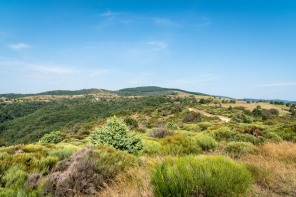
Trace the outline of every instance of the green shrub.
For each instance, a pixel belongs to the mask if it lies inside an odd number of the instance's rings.
[[[128,129],[126,125],[122,120],[115,117],[108,119],[107,124],[107,125],[96,130],[90,135],[90,142],[93,144],[99,144],[108,145],[113,147],[119,150],[125,150],[129,152],[134,154],[143,149],[143,145],[141,139],[137,136],[128,134]]]
[[[5,141],[1,138],[0,139],[0,147],[5,146],[6,145]]]
[[[198,125],[201,129],[202,131],[206,130],[213,125],[211,124],[213,123],[207,122],[200,122],[202,123],[198,123]]]
[[[106,180],[113,178],[119,173],[131,167],[135,167],[136,165],[136,157],[132,155],[125,152],[119,151],[111,147],[100,145],[95,147],[94,151],[92,151],[89,155],[89,159],[95,162],[95,172],[101,176]]]
[[[43,158],[42,157],[41,162],[43,170],[42,172],[45,174],[46,174],[56,165],[59,160],[59,158],[57,157],[47,156],[49,157]]]
[[[241,123],[251,123],[253,122],[253,118],[252,117],[245,114],[238,114],[232,119],[236,122]]]
[[[162,153],[166,154],[175,155],[197,154],[198,154],[201,152],[201,148],[192,140],[189,138],[187,138],[182,135],[176,135],[174,136],[169,136],[161,140],[160,142],[162,145]]]
[[[25,182],[27,178],[27,174],[25,171],[25,166],[24,166],[22,164],[13,166],[9,169],[8,170],[3,177],[3,179],[5,182],[5,186],[6,188],[17,189],[22,188],[22,187]]]
[[[230,156],[236,158],[246,154],[253,154],[257,152],[258,151],[257,147],[255,147],[252,143],[248,142],[229,142],[223,149],[224,153],[225,153]]]
[[[54,157],[58,157],[59,159],[59,161],[65,159],[69,157],[73,154],[75,150],[73,149],[59,149],[57,150],[56,150],[49,152],[49,156]]]
[[[158,142],[150,140],[144,140],[143,142],[144,146],[143,153],[150,155],[153,155],[159,153],[161,149],[161,144]]]
[[[260,143],[264,141],[265,140],[261,137],[256,138],[255,136],[248,134],[243,134],[236,132],[238,131],[231,130],[227,127],[222,127],[218,129],[210,132],[211,135],[215,140],[220,141],[224,141],[229,142],[233,141],[250,142],[254,144],[256,144]]]
[[[201,130],[201,128],[196,124],[184,124],[183,127],[184,130],[196,132],[200,132]]]
[[[210,197],[223,196],[239,196],[247,193],[252,181],[251,176],[244,166],[236,163],[232,160],[221,156],[202,156],[198,157],[190,156],[176,159],[169,158],[160,164],[157,164],[155,169],[152,173],[152,183],[154,187],[154,193],[156,197],[175,196],[189,197],[190,196],[206,196]]]
[[[173,124],[175,123],[169,122],[166,124],[166,126],[168,129],[172,129],[176,130],[179,129],[178,125]]]
[[[17,196],[17,191],[13,189],[5,188],[0,187],[0,196],[3,197],[13,197]]]
[[[202,135],[204,136],[201,136],[197,138],[196,137],[196,142],[198,146],[202,148],[202,150],[207,151],[212,150],[210,149],[215,149],[218,145],[218,144],[215,139],[207,135]]]
[[[125,124],[131,129],[135,129],[138,128],[138,123],[136,119],[129,117],[128,117],[124,119]]]
[[[50,134],[46,134],[41,138],[40,142],[43,143],[51,143],[55,144],[60,142],[61,140],[62,142],[62,138],[59,131],[54,131],[56,132],[51,132]]]

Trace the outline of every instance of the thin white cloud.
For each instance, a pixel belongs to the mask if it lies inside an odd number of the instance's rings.
[[[278,83],[264,84],[256,86],[254,87],[277,87],[292,86],[296,86],[296,81],[292,82],[284,82]]]
[[[8,45],[8,47],[15,50],[19,50],[28,48],[32,47],[30,45],[23,43],[20,43],[16,44],[12,44]]]
[[[169,19],[163,18],[154,18],[153,20],[154,24],[161,26],[174,26],[179,27],[180,25],[174,22]]]
[[[112,12],[109,8],[107,11],[100,14],[99,15],[103,17],[113,17],[117,15],[120,15],[120,13],[116,12]]]
[[[44,73],[48,73],[61,74],[70,74],[74,72],[72,69],[62,67],[52,66],[34,66],[36,65],[32,66],[31,67],[32,70]]]
[[[151,42],[147,42],[147,44],[152,46],[153,48],[153,50],[162,50],[167,48],[167,44],[165,42],[161,41],[149,41]]]

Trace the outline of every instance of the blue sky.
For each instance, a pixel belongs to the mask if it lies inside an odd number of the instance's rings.
[[[231,96],[237,98],[260,98],[296,100],[296,1],[292,0],[179,0],[140,0],[70,0],[0,0],[0,93],[32,93],[50,90],[63,89],[101,88],[113,90],[130,87],[153,85],[164,87],[177,88],[217,95]]]

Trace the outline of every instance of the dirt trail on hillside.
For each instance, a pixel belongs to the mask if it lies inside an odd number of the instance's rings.
[[[189,108],[189,111],[199,112],[208,117],[212,117],[216,116],[220,118],[222,120],[226,122],[229,122],[231,119],[227,117],[219,115],[216,115],[210,114],[204,111],[195,109],[193,108]]]

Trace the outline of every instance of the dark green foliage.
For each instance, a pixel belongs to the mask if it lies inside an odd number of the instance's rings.
[[[114,93],[116,93],[120,96],[140,96],[159,95],[174,95],[176,94],[175,91],[179,91],[195,95],[207,95],[205,94],[194,92],[190,92],[178,89],[160,88],[162,87],[152,86],[143,86],[145,87],[128,88],[122,89],[118,91],[114,91]]]
[[[169,129],[173,129],[174,130],[179,129],[179,126],[175,124],[172,122],[168,122],[166,125],[167,128]]]
[[[128,133],[128,129],[126,125],[122,120],[115,117],[108,119],[107,124],[107,125],[96,130],[90,135],[90,142],[93,144],[99,144],[108,145],[113,147],[119,150],[125,150],[129,152],[134,154],[143,149],[143,145],[141,139],[137,136],[129,134]]]
[[[29,114],[33,113],[39,109],[48,105],[50,105],[53,103],[43,102],[25,102],[21,103],[17,103],[5,104],[6,103],[0,104],[0,123],[10,120],[12,120],[16,118],[23,117]]]
[[[253,121],[252,117],[249,116],[245,114],[238,114],[232,119],[235,121],[239,123],[252,123]]]
[[[0,147],[7,145],[6,144],[4,140],[0,138]]]
[[[88,126],[85,123],[93,121],[99,118],[104,118],[116,114],[120,114],[128,109],[133,112],[140,112],[145,108],[149,107],[150,109],[154,109],[158,107],[163,103],[172,102],[173,99],[155,96],[145,97],[135,99],[122,99],[106,101],[102,100],[98,102],[93,102],[93,100],[89,98],[74,99],[55,102],[51,105],[45,106],[33,113],[31,113],[24,117],[16,118],[12,120],[0,123],[0,136],[9,144],[13,144],[28,143],[38,141],[43,135],[56,130],[65,131],[71,131],[72,127],[80,123],[83,125]],[[90,128],[86,128],[87,131]]]
[[[168,159],[161,163],[156,165],[154,172],[152,174],[152,183],[154,187],[154,193],[156,197],[179,196],[181,197],[200,196],[216,197],[217,196],[238,196],[246,194],[251,185],[251,176],[244,166],[236,163],[232,160],[221,156],[212,156],[196,157],[191,156],[175,159]]]
[[[46,134],[41,138],[40,142],[43,143],[51,143],[55,144],[60,142],[61,140],[62,142],[62,138],[59,131],[54,131],[56,132],[51,132],[50,134]]]
[[[201,98],[199,101],[200,104],[206,104],[211,102],[213,100],[211,99],[207,99]]]
[[[138,128],[138,124],[137,120],[133,119],[135,118],[128,117],[124,119],[125,124],[128,126],[129,126],[130,129],[134,129]]]

